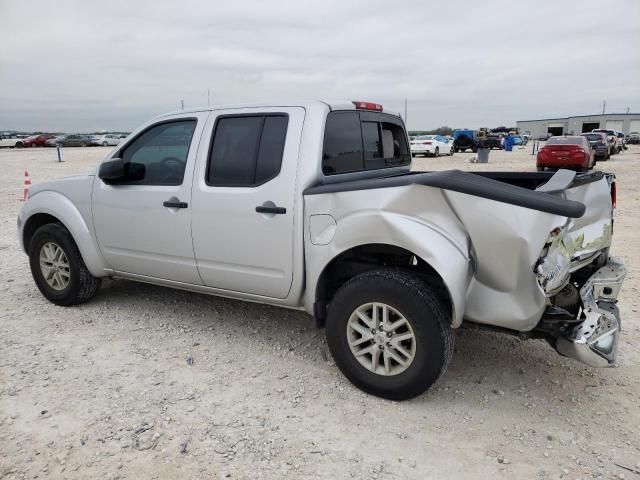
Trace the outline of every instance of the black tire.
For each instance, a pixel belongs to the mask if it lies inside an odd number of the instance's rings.
[[[23,142],[16,142],[15,147],[16,148],[23,148],[24,146]]]
[[[434,155],[435,157],[439,157],[439,147],[436,147],[435,152],[434,150]]]
[[[108,144],[105,140],[102,144],[103,147],[107,147],[108,145]]]
[[[78,248],[70,233],[60,223],[51,223],[38,228],[30,241],[28,250],[31,272],[37,286],[43,296],[56,305],[69,306],[86,302],[94,296],[100,285],[101,281],[90,273],[85,264]],[[70,276],[68,285],[62,290],[56,290],[48,285],[41,270],[40,263],[40,251],[46,242],[54,242],[63,250],[68,260]]]
[[[545,167],[537,166],[537,171],[541,172],[544,171],[545,171]]]
[[[391,400],[404,400],[420,395],[433,385],[444,372],[453,354],[454,337],[450,324],[450,314],[429,285],[414,275],[395,269],[381,269],[363,273],[346,282],[336,293],[329,306],[327,317],[326,332],[328,346],[337,365],[341,371],[355,386],[368,393]],[[409,366],[402,373],[386,376],[372,372],[360,364],[352,352],[348,343],[347,326],[350,317],[357,308],[368,302],[382,302],[401,312],[410,324],[415,336],[415,356]]]

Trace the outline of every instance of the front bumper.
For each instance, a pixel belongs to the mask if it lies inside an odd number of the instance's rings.
[[[618,339],[621,328],[621,321],[616,301],[626,273],[626,269],[622,260],[610,257],[605,265],[599,269],[588,279],[580,290],[583,312],[585,319],[570,331],[567,336],[559,337],[556,342],[556,349],[562,355],[573,358],[593,367],[609,367],[616,364]]]

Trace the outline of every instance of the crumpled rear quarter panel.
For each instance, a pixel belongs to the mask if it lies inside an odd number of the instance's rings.
[[[431,265],[445,281],[453,302],[453,326],[459,326],[463,318],[466,293],[471,279],[471,265],[468,238],[463,226],[452,211],[440,189],[414,185],[400,187],[342,192],[305,196],[305,237],[306,287],[305,307],[310,312],[314,302],[317,282],[323,270],[331,260],[343,252],[357,246],[372,244],[385,244],[397,246],[407,249]],[[315,215],[331,215],[336,223],[324,222],[328,228],[335,229],[333,235],[314,230],[315,238],[311,238],[310,218]],[[332,241],[323,245],[314,243],[325,243],[328,236]]]

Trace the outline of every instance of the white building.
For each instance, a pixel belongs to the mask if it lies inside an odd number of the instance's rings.
[[[631,132],[640,132],[640,114],[636,113],[627,113],[623,114],[615,113],[602,114],[533,120],[516,121],[520,132],[524,134],[529,133],[534,138],[546,137],[549,133],[553,135],[574,134],[578,134],[588,132],[599,128],[620,131],[627,135]]]

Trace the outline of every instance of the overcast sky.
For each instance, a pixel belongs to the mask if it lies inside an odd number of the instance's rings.
[[[408,98],[408,127],[414,129],[511,125],[517,120],[600,112],[605,98],[608,112],[640,112],[640,1],[476,1],[427,2],[423,1],[233,1],[64,1],[0,0],[0,129],[60,131],[129,130],[158,113],[179,109],[182,98],[187,108],[207,104],[207,87],[212,91],[212,103],[310,99],[372,100],[399,112]]]

